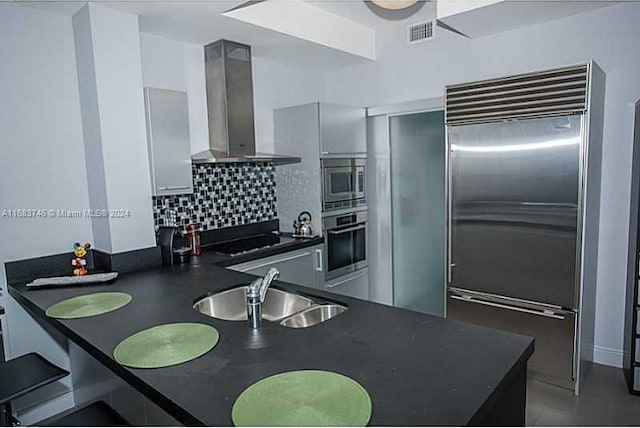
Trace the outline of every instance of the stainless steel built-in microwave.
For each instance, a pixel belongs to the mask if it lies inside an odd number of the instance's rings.
[[[359,158],[343,158],[339,159],[322,159],[323,186],[323,209],[326,211],[340,208],[361,206],[366,204],[366,160]]]

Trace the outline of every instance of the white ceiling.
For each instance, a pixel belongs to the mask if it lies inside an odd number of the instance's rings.
[[[365,62],[365,59],[324,46],[299,39],[223,16],[222,13],[243,3],[237,0],[229,1],[224,0],[202,1],[103,1],[98,4],[139,15],[140,30],[146,32],[185,42],[202,45],[224,38],[251,45],[253,55],[291,65],[324,70]],[[72,16],[86,3],[75,1],[37,0],[15,0],[16,3],[45,10],[54,13]]]
[[[247,4],[224,13],[224,16],[300,39],[339,50],[374,61],[376,57],[376,30],[347,18],[339,14],[321,8],[307,1],[260,1]]]
[[[428,2],[409,18],[401,21],[389,21],[377,15],[370,10],[362,0],[305,0],[319,7],[374,29],[398,25],[402,26],[425,19],[429,19],[435,15],[435,2]]]
[[[13,3],[28,6],[40,9],[45,10],[52,13],[64,15],[71,16],[77,12],[84,4],[84,2],[64,1],[57,2],[52,0],[48,1],[33,1],[29,0],[21,1],[14,0]]]
[[[466,35],[475,38],[495,34],[498,27],[502,31],[507,31],[558,19],[611,5],[616,2],[609,0],[524,0],[494,1],[491,6],[478,8],[469,13],[459,13],[442,18],[444,22],[455,28],[463,28]],[[479,0],[463,0],[456,3],[473,3],[478,4]],[[493,0],[482,0],[490,4]],[[440,8],[438,15],[442,16]]]
[[[369,60],[334,49],[234,19],[221,15],[226,11],[244,3],[244,0],[172,1],[162,1],[144,0],[140,1],[104,0],[98,4],[139,15],[140,30],[177,40],[202,45],[223,38],[251,45],[254,56],[276,61],[291,65],[311,68],[322,71],[365,62]],[[362,0],[305,0],[316,6],[368,27],[381,31],[378,35],[389,34],[388,30],[404,32],[407,25],[435,15],[435,3],[430,1],[409,18],[398,21],[388,21],[374,14]],[[551,13],[542,20],[556,19],[564,15],[577,13],[612,2],[594,2],[592,7],[588,1],[575,1],[548,0],[544,2],[513,1],[519,3],[543,4]],[[34,0],[12,0],[16,3],[45,10],[51,12],[71,16],[86,3],[82,1]],[[494,25],[499,17],[504,23],[505,15],[489,19]],[[496,28],[493,26],[475,22],[484,28]],[[531,8],[524,18],[536,10]],[[300,1],[298,0],[268,0],[272,1]],[[559,8],[551,3],[561,3]],[[509,6],[511,12],[515,6]]]

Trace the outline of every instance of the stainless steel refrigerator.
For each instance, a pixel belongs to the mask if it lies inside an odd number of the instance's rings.
[[[594,104],[601,91],[593,88],[603,75],[594,76],[595,63],[580,66],[447,87],[448,193],[448,278],[447,313],[449,317],[536,337],[535,352],[529,363],[530,376],[576,390],[580,370],[586,373],[586,364],[593,359],[594,302],[597,258],[597,228],[599,208],[600,144],[600,120],[594,120],[600,106]]]

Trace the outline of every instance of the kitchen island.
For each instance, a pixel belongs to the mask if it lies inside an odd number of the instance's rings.
[[[33,290],[22,284],[10,284],[9,293],[37,319],[52,326],[105,367],[181,423],[187,425],[232,425],[231,411],[235,398],[247,387],[265,377],[291,370],[314,369],[338,372],[358,381],[370,394],[373,405],[370,425],[525,425],[526,372],[527,361],[533,351],[533,339],[526,337],[350,298],[276,281],[273,287],[348,306],[347,311],[325,322],[308,328],[294,329],[265,321],[259,331],[250,330],[245,322],[217,320],[201,314],[192,308],[194,302],[206,295],[247,283],[256,277],[217,266],[205,256],[196,264],[156,268],[122,274],[113,285]],[[214,326],[220,334],[220,341],[214,349],[197,359],[175,366],[157,369],[133,369],[122,366],[113,359],[113,350],[120,341],[137,332],[150,327],[173,322],[197,322]],[[119,310],[95,317],[72,320],[59,320],[46,317],[44,313],[49,306],[67,298],[100,291],[124,291],[133,297],[132,302]]]

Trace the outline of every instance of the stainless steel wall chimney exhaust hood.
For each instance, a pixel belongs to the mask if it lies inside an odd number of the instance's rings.
[[[191,156],[193,163],[268,162],[283,164],[300,162],[300,158],[292,156],[256,153],[253,99],[251,53],[250,46],[226,40],[220,40],[205,46],[205,67],[209,129],[210,149]]]

